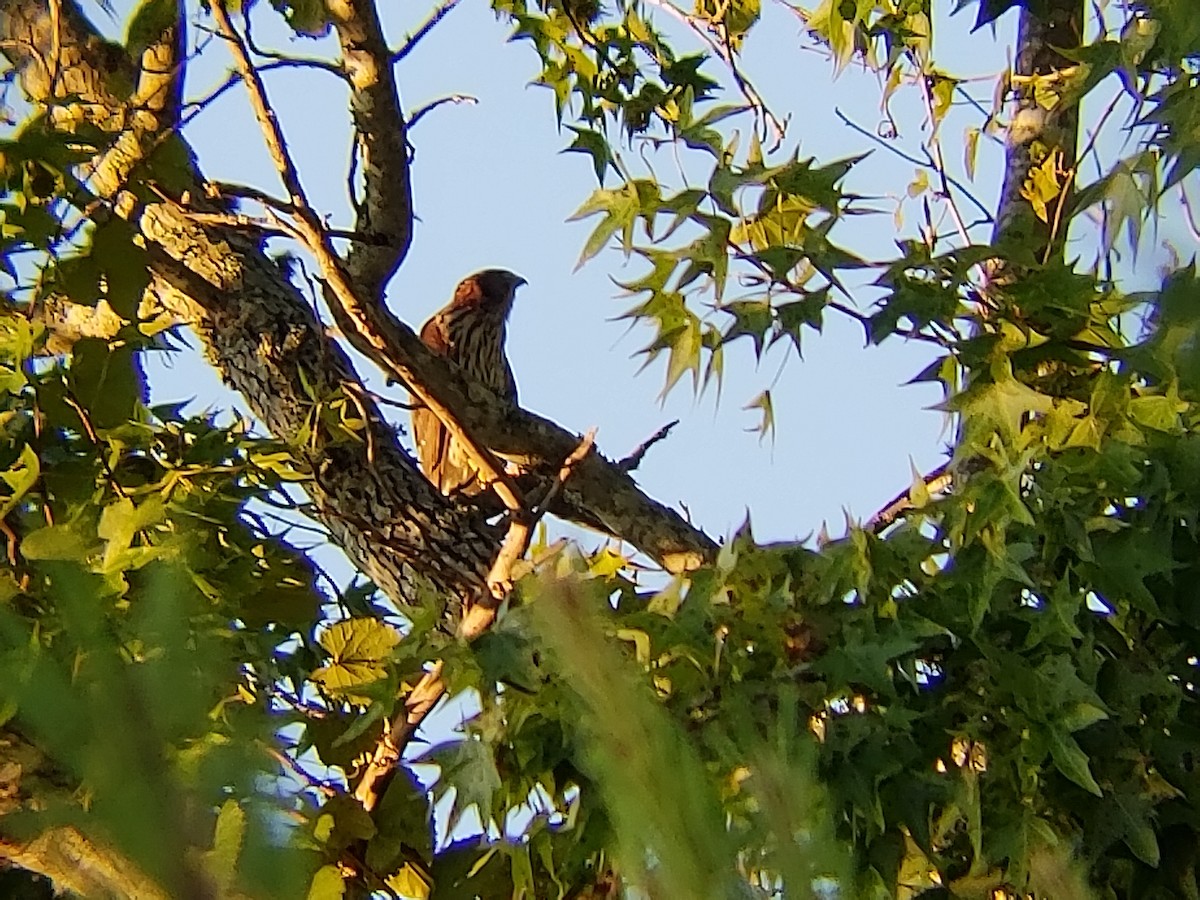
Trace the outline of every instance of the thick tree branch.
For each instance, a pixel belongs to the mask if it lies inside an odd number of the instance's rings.
[[[1070,207],[1076,172],[1076,154],[1079,126],[1079,98],[1071,95],[1066,82],[1075,64],[1061,55],[1056,48],[1070,49],[1079,46],[1082,36],[1086,0],[1049,0],[1043,5],[1044,19],[1022,6],[1015,59],[1010,81],[1016,100],[1008,133],[1005,174],[993,238],[995,244],[1010,236],[1033,235],[1038,260],[1044,261],[1062,252],[1066,237],[1062,211]],[[1039,216],[1028,198],[1028,189],[1035,167],[1054,177],[1060,192]],[[1048,110],[1038,97],[1057,96],[1060,101]]]
[[[93,179],[98,191],[112,197],[159,249],[151,254],[164,302],[193,322],[216,366],[273,433],[285,439],[306,431],[313,411],[312,391],[320,398],[333,397],[357,381],[346,357],[330,339],[298,292],[251,238],[228,228],[200,227],[174,204],[156,203],[140,208],[117,195],[144,147],[152,145],[155,122],[129,129],[120,99],[108,93],[102,73],[111,55],[68,1],[60,37],[67,66],[61,77],[77,87],[71,102],[84,102],[109,129],[121,128],[117,147]],[[343,547],[390,597],[403,601],[407,563],[461,596],[473,595],[484,583],[500,537],[474,514],[439,495],[417,471],[367,397],[361,397],[368,431],[363,445],[334,435],[317,435],[303,449],[314,475],[313,499],[320,516]],[[354,344],[404,384],[423,386],[482,445],[550,481],[580,439],[552,423],[516,409],[465,381],[446,361],[428,351],[409,328],[344,282],[338,295],[339,323]],[[676,572],[699,565],[715,548],[711,541],[676,514],[644,496],[627,475],[593,452],[583,460],[551,512],[596,525],[629,541]],[[0,9],[0,35],[33,100],[52,101],[43,60],[51,39],[44,5],[36,0],[13,0]],[[199,177],[192,198],[204,197]]]
[[[251,104],[262,131],[266,145],[287,190],[296,223],[297,237],[317,260],[334,309],[359,306],[360,296],[332,247],[328,234],[315,210],[310,205],[301,184],[298,172],[289,154],[276,116],[267,99],[264,87],[250,60],[244,43],[234,30],[221,0],[211,6],[219,30],[229,43],[238,69],[246,84]],[[515,486],[505,473],[503,466],[486,447],[473,440],[461,427],[451,411],[444,407],[422,384],[409,384],[410,390],[421,403],[435,414],[459,444],[465,448],[484,480],[491,484],[509,512],[519,512],[524,507]]]
[[[28,840],[0,834],[0,865],[7,864],[45,876],[54,884],[56,891],[69,892],[81,897],[110,897],[125,900],[166,900],[170,895],[129,861],[86,836],[74,826],[44,828]],[[9,728],[0,729],[0,818],[22,812],[33,812],[59,802],[72,805],[76,802],[75,789],[65,783],[63,776],[37,747]]]
[[[316,403],[327,402],[358,380],[345,354],[327,336],[308,304],[252,238],[233,229],[203,228],[176,204],[156,203],[139,210],[120,190],[146,147],[155,145],[157,122],[127,114],[120,98],[109,94],[100,67],[109,64],[108,46],[97,42],[72,3],[65,3],[58,36],[63,66],[57,82],[49,78],[43,62],[52,34],[45,5],[37,0],[17,0],[0,7],[0,34],[32,100],[52,105],[55,95],[40,93],[58,82],[77,86],[72,102],[82,102],[99,126],[118,132],[113,148],[95,166],[91,184],[140,226],[148,241],[158,300],[195,328],[217,368],[271,432],[286,440],[309,430]],[[391,599],[402,603],[408,594],[409,562],[418,559],[421,571],[443,587],[462,595],[482,588],[501,536],[469,510],[452,506],[420,474],[370,400],[360,397],[366,432],[359,441],[319,431],[299,450],[314,476],[310,490],[319,516],[345,550]],[[197,179],[192,198],[204,198],[203,184]]]
[[[400,104],[390,52],[385,41],[374,0],[330,0],[327,4],[341,48],[343,65],[351,84],[350,104],[364,185],[355,231],[384,238],[380,243],[352,243],[345,268],[358,290],[369,302],[382,303],[383,289],[408,252],[412,237],[413,216],[407,128]]]
[[[525,505],[493,455],[493,451],[509,460],[520,457],[524,468],[533,469],[546,462],[545,454],[527,446],[516,448],[499,445],[467,415],[481,406],[482,394],[451,400],[451,392],[442,393],[449,380],[459,381],[457,374],[443,363],[443,373],[433,374],[430,362],[436,358],[425,349],[413,332],[381,306],[363,302],[363,296],[337,258],[315,212],[309,207],[261,85],[220,6],[214,8],[221,29],[231,41],[271,153],[296,210],[298,225],[309,250],[317,257],[328,292],[333,314],[345,336],[357,349],[399,381],[447,427],[470,452],[475,463],[494,485],[510,514],[519,514]],[[646,547],[624,532],[613,531],[660,559],[669,568],[677,571],[695,567],[702,562],[702,555],[689,548],[685,554]],[[673,512],[658,506],[659,516],[675,516],[676,525],[689,527]],[[612,474],[625,477],[626,473],[606,462]],[[639,501],[648,500],[627,480]],[[625,527],[637,527],[637,520],[624,520]],[[573,448],[556,458],[570,459]],[[552,468],[544,473],[552,477],[558,474]],[[615,488],[620,479],[609,479]]]

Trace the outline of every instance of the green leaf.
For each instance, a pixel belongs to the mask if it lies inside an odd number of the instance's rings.
[[[315,38],[323,37],[329,33],[331,26],[329,14],[325,0],[272,0],[272,6],[281,13],[295,32],[302,37]]]
[[[1155,430],[1169,433],[1176,432],[1180,426],[1180,415],[1188,411],[1189,404],[1180,400],[1176,390],[1176,385],[1171,384],[1166,394],[1149,394],[1132,398],[1128,405],[1128,411],[1131,418],[1144,426]]]
[[[230,799],[223,804],[217,816],[212,850],[207,855],[207,867],[220,889],[227,891],[233,886],[236,876],[238,859],[242,850],[246,829],[246,814],[235,800]]]
[[[106,558],[128,548],[138,532],[162,521],[165,512],[161,499],[152,495],[139,505],[135,505],[129,497],[122,497],[105,507],[101,513],[97,533],[99,537],[107,543]]]
[[[427,791],[415,782],[407,772],[400,772],[391,782],[374,815],[379,832],[367,847],[367,863],[380,870],[392,871],[401,858],[427,865],[434,860],[433,835]]]
[[[754,427],[745,430],[759,434],[760,440],[768,438],[774,439],[776,425],[770,389],[763,391],[742,409],[749,410],[759,410],[761,415],[759,423]]]
[[[973,181],[975,177],[979,140],[982,131],[977,127],[971,127],[966,130],[964,138],[964,166],[968,179]]]
[[[84,538],[77,529],[69,525],[52,525],[35,530],[26,535],[20,546],[22,555],[29,560],[66,560],[83,561],[93,550],[95,545]]]
[[[607,140],[603,133],[595,130],[573,126],[568,126],[568,130],[575,132],[575,138],[571,145],[562,152],[578,152],[585,153],[591,157],[597,180],[603,185],[605,175],[609,167],[614,165],[612,154]]]
[[[390,651],[402,640],[400,635],[392,626],[375,619],[357,618],[335,622],[322,632],[319,638],[320,645],[326,649],[335,661],[354,660],[378,662],[390,658]]]
[[[1069,732],[1051,725],[1047,731],[1048,742],[1052,758],[1057,769],[1073,782],[1096,796],[1104,795],[1089,769],[1089,759]]]
[[[150,283],[149,258],[144,248],[139,245],[134,228],[119,217],[114,216],[95,229],[92,239],[91,254],[97,261],[105,277],[105,297],[114,311],[123,318],[131,321],[136,318],[139,305]]]
[[[417,900],[425,900],[430,896],[431,886],[428,877],[421,872],[413,865],[406,865],[386,879],[386,885],[400,896]]]
[[[349,693],[383,679],[387,674],[386,662],[390,659],[392,650],[401,640],[400,634],[388,624],[374,619],[359,618],[335,622],[320,635],[318,642],[330,655],[332,662],[313,671],[312,679],[334,693]]]
[[[1092,703],[1080,702],[1068,710],[1059,720],[1059,724],[1068,732],[1074,732],[1082,730],[1097,722],[1108,719],[1109,715],[1105,710]]]
[[[139,58],[143,51],[163,38],[165,32],[173,26],[183,27],[180,8],[177,0],[140,0],[129,19],[126,34],[125,47],[133,58]]]
[[[19,505],[25,496],[36,484],[41,474],[40,460],[36,452],[28,444],[21,448],[19,459],[7,470],[0,473],[0,478],[9,489],[9,494],[0,503],[0,520],[2,520]]]
[[[356,758],[374,749],[382,732],[382,716],[370,712],[353,715],[333,712],[319,719],[311,719],[305,723],[305,746],[314,746],[325,765],[337,765],[349,770]],[[371,710],[382,708],[382,704],[372,704]],[[357,734],[350,735],[351,729],[357,730]]]
[[[974,385],[952,402],[952,406],[960,409],[965,417],[980,424],[993,426],[1005,439],[1012,439],[1019,433],[1026,416],[1032,413],[1049,413],[1054,407],[1053,399],[1019,382],[1009,372],[1003,373],[992,383]]]
[[[750,337],[755,347],[756,357],[761,358],[766,336],[774,328],[775,316],[768,300],[756,300],[754,301],[736,301],[722,305],[721,310],[735,319],[722,337],[722,343],[728,343],[740,337]]]
[[[135,409],[140,397],[140,383],[134,368],[134,348],[127,344],[113,347],[103,340],[94,338],[82,338],[74,344],[70,373],[70,384],[72,392],[89,417],[91,427],[98,430],[114,428],[124,424],[135,417]]]
[[[567,220],[574,221],[602,212],[604,216],[587,240],[576,265],[576,270],[603,249],[611,237],[619,231],[625,231],[632,227],[640,210],[640,204],[636,187],[629,183],[621,188],[614,190],[601,189],[594,192],[587,202]]]
[[[1200,165],[1200,146],[1196,143],[1200,132],[1200,98],[1188,78],[1171,79],[1157,94],[1150,97],[1157,105],[1139,124],[1154,124],[1162,127],[1160,134],[1164,135],[1161,145],[1167,156],[1172,162],[1162,187],[1164,193],[1169,190],[1185,178]]]
[[[346,885],[338,867],[333,865],[327,865],[320,868],[313,877],[307,896],[307,900],[340,900],[345,896]]]
[[[439,784],[438,795],[442,796],[451,786],[456,792],[453,808],[446,826],[448,833],[453,833],[464,814],[473,807],[477,808],[481,820],[486,823],[493,815],[493,800],[503,785],[492,748],[475,737],[434,748],[425,757],[438,762],[442,769],[442,778]]]
[[[661,333],[660,340],[666,343],[669,351],[665,384],[660,396],[666,396],[685,373],[691,372],[693,376],[693,383],[697,385],[700,373],[700,352],[702,347],[701,326],[698,318],[689,314],[680,326],[670,332]]]
[[[1132,852],[1143,862],[1152,867],[1158,868],[1161,857],[1158,838],[1154,827],[1152,805],[1146,797],[1138,796],[1127,790],[1118,790],[1114,797],[1114,802],[1108,809],[1115,808],[1121,827],[1123,840]]]

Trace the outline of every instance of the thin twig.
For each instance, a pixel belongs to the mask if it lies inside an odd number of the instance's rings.
[[[491,598],[473,605],[465,611],[460,624],[459,634],[465,641],[473,640],[487,630],[495,620],[500,603],[496,601],[507,596],[513,580],[513,569],[518,561],[523,558],[530,545],[534,529],[562,489],[574,469],[592,449],[596,432],[594,427],[586,433],[578,445],[564,460],[555,478],[535,507],[510,514],[508,528],[500,550],[487,576],[487,582],[491,591]]]
[[[924,168],[934,168],[933,159],[922,159],[907,153],[855,122],[839,109],[835,108],[834,112],[841,121],[853,130],[902,159],[914,165]],[[994,222],[994,218],[986,206],[964,185],[956,179],[948,175],[947,179],[950,185],[958,190],[976,207],[989,223]]]
[[[928,145],[934,164],[934,168],[940,180],[941,193],[958,231],[958,235],[964,246],[968,246],[972,243],[963,218],[952,192],[947,169],[938,132],[939,123],[934,110],[932,94],[929,84],[929,76],[923,72],[918,72],[917,79],[929,124],[930,131]]]
[[[377,392],[364,389],[368,395],[377,403],[400,409],[410,412],[414,410],[424,408],[419,404],[411,404],[407,403],[387,397]]]
[[[222,95],[242,81],[242,76],[237,72],[230,72],[222,83],[207,93],[196,99],[184,103],[184,108],[189,110],[189,114],[183,117],[176,128],[181,129]],[[260,73],[287,67],[299,67],[300,63],[281,60],[258,64],[257,69]],[[335,72],[342,80],[346,79],[345,73],[339,70]],[[172,133],[173,129],[167,132]]]
[[[460,0],[443,0],[430,14],[417,30],[405,39],[404,43],[395,51],[391,54],[390,61],[394,64],[399,62],[409,55],[426,35],[452,10],[457,6]]]
[[[255,68],[260,72],[283,66],[299,68],[310,68],[328,72],[349,83],[350,77],[339,63],[316,57],[296,57],[273,51],[265,51],[255,46],[248,40],[242,40],[249,51],[271,61],[266,63],[256,64]],[[201,23],[196,23],[197,30],[215,37],[226,37],[219,28],[215,30]],[[233,73],[230,77],[233,84],[240,80],[240,75]],[[249,28],[249,18],[243,16],[248,32]],[[232,85],[227,82],[221,89],[222,91]]]
[[[533,519],[531,526],[536,524],[545,514],[552,503],[558,496],[575,467],[583,460],[593,447],[597,430],[594,427],[587,432],[573,451],[563,462],[554,480],[544,494],[532,513]]]
[[[280,213],[291,215],[295,212],[294,206],[287,201],[254,187],[230,182],[209,181],[205,183],[205,193],[212,200],[247,200],[255,202],[266,208],[270,208]]]
[[[678,425],[680,420],[676,419],[670,422],[659,429],[650,437],[637,446],[629,455],[617,463],[617,467],[622,471],[628,472],[637,469],[648,450],[655,444],[665,439],[674,427]]]
[[[84,407],[77,401],[72,392],[68,390],[63,395],[63,402],[68,406],[79,416],[85,434],[95,449],[98,459],[114,492],[123,499],[129,499],[128,495],[118,480],[105,453],[105,449]]]
[[[338,795],[339,791],[331,785],[317,778],[303,768],[295,758],[262,741],[261,746],[265,753],[283,768],[289,771],[302,782],[327,798]]]
[[[891,524],[903,513],[916,507],[912,497],[913,490],[910,488],[897,496],[870,518],[865,525],[866,530],[874,534],[880,533]],[[925,492],[931,495],[947,493],[953,483],[953,476],[949,470],[950,463],[946,463],[922,479]]]
[[[253,38],[249,9],[243,17],[245,40],[247,47],[257,56],[277,62],[287,63],[298,67],[313,68],[335,74],[344,80],[348,80],[346,72],[342,66],[328,60],[316,57],[296,57],[277,51],[263,49],[256,44]]]
[[[421,106],[406,119],[409,131],[425,116],[441,106],[449,104],[462,105],[460,104],[473,105],[478,104],[479,100],[475,96],[456,93],[430,101]]]
[[[668,0],[646,0],[649,4],[663,11],[688,27],[705,43],[711,48],[726,65],[747,103],[763,121],[764,133],[768,131],[773,139],[769,149],[774,150],[782,144],[787,126],[773,114],[754,85],[740,70],[736,61],[736,55],[729,44],[728,37],[723,28],[720,39],[701,23],[705,21],[683,11]]]

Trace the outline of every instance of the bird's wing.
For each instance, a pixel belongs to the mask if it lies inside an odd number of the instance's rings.
[[[448,458],[449,434],[435,415],[426,407],[420,406],[413,410],[411,416],[414,440],[421,469],[439,489],[443,488],[440,476],[441,466]],[[445,356],[448,349],[447,337],[440,316],[433,316],[423,327],[419,336],[421,341],[436,354]]]
[[[506,355],[503,358],[504,379],[505,383],[501,393],[508,400],[515,405],[518,399],[517,392],[517,387],[512,370]]]
[[[421,469],[435,486],[444,494],[450,494],[471,483],[476,478],[476,471],[465,451],[452,440],[449,432],[433,412],[423,405],[412,411],[411,418],[418,459]],[[440,314],[427,321],[420,332],[420,340],[436,354],[446,356],[450,350],[445,322]]]

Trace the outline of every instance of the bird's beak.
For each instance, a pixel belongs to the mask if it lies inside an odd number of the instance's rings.
[[[513,285],[514,290],[519,287],[528,285],[528,281],[519,275],[515,277]]]

